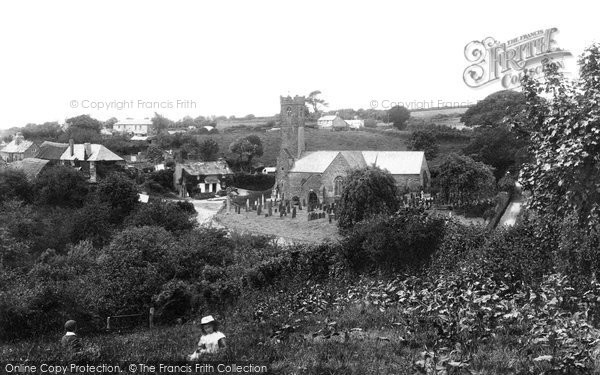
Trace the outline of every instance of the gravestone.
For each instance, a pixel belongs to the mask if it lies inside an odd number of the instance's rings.
[[[292,218],[296,218],[296,207],[294,207],[292,211]]]

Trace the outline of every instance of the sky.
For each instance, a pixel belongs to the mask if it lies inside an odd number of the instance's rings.
[[[101,120],[151,117],[157,112],[174,120],[187,116],[211,115],[262,116],[279,113],[279,95],[306,95],[318,89],[331,108],[368,108],[387,109],[394,103],[403,103],[407,108],[452,103],[473,103],[502,88],[498,83],[478,88],[468,87],[463,80],[463,72],[469,64],[464,55],[465,46],[472,41],[492,37],[500,41],[506,41],[537,30],[555,27],[560,31],[554,35],[555,43],[575,56],[565,61],[565,71],[576,74],[576,58],[587,46],[600,41],[600,28],[597,23],[600,6],[597,2],[504,1],[500,2],[466,1],[360,1],[330,2],[309,0],[300,2],[274,1],[57,1],[8,1],[0,3],[0,129],[50,121],[63,122],[67,118],[86,113]]]

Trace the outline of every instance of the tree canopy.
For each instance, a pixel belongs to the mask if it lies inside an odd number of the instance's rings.
[[[525,101],[525,97],[522,93],[510,90],[502,90],[489,95],[475,105],[469,108],[461,117],[461,121],[467,126],[473,126],[477,125],[484,126],[492,126],[501,124],[506,117],[514,115],[524,109]]]
[[[437,173],[434,179],[435,184],[444,197],[448,198],[452,195],[456,195],[462,197],[462,199],[475,199],[488,197],[495,191],[495,179],[491,167],[483,163],[475,161],[469,157],[452,153],[446,157],[437,169]]]
[[[558,64],[549,61],[544,66],[544,81],[537,81],[525,74],[522,84],[526,100],[526,109],[522,115],[513,117],[513,123],[518,130],[527,134],[530,139],[530,150],[533,161],[524,165],[520,181],[525,189],[531,192],[530,206],[540,212],[561,217],[574,213],[578,216],[580,224],[598,224],[600,216],[600,128],[600,49],[600,44],[595,44],[586,49],[578,61],[580,68],[579,78],[575,81],[567,80],[559,70]]]
[[[389,119],[397,129],[402,130],[406,128],[406,123],[410,117],[410,113],[408,109],[402,106],[397,105],[389,109],[388,113]]]
[[[392,175],[388,172],[376,167],[366,167],[366,168],[354,170],[343,179],[342,185],[343,187],[339,205],[339,214],[338,227],[343,230],[350,229],[357,223],[365,219],[381,214],[389,214],[397,211],[399,207],[398,194],[396,183]]]
[[[437,155],[439,150],[439,146],[434,132],[426,130],[417,130],[412,133],[408,141],[408,149],[415,151],[424,151],[426,156],[427,160],[433,160]]]

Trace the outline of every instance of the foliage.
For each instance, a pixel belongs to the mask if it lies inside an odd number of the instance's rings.
[[[131,141],[129,137],[125,135],[121,134],[115,134],[111,136],[104,138],[99,142],[112,151],[120,155],[130,155],[145,151],[148,147],[147,141]]]
[[[389,119],[397,129],[402,130],[406,127],[406,123],[410,117],[410,112],[406,108],[402,106],[396,105],[388,110]]]
[[[165,169],[152,172],[147,176],[147,180],[155,182],[159,184],[164,188],[168,190],[173,190],[173,177],[174,171],[171,169]]]
[[[99,143],[101,139],[100,132],[103,126],[102,122],[87,115],[80,115],[66,120],[67,128],[65,132],[59,136],[59,142],[67,142],[72,139],[76,143]]]
[[[173,202],[165,202],[159,201],[138,205],[136,210],[131,213],[125,220],[125,225],[138,227],[147,226],[154,226],[161,227],[170,232],[174,232],[193,229],[197,223],[195,219],[195,215],[180,208],[180,206]]]
[[[82,173],[68,166],[53,166],[42,171],[38,176],[34,182],[34,193],[38,204],[71,207],[81,207],[88,193],[88,184]]]
[[[99,202],[96,198],[89,201],[80,209],[73,214],[71,222],[71,227],[70,242],[74,244],[88,239],[94,246],[99,247],[103,246],[110,241],[111,233],[113,228],[110,222],[111,207],[106,202]]]
[[[151,119],[152,123],[152,125],[157,134],[163,133],[167,129],[171,127],[174,123],[173,121],[157,113],[155,113],[154,117]]]
[[[32,140],[57,141],[63,132],[62,127],[56,122],[46,122],[42,124],[28,124],[24,127],[19,130],[21,132],[25,139]]]
[[[246,156],[248,165],[250,164],[253,157],[263,155],[263,148],[261,138],[255,135],[250,135],[243,138],[240,138],[230,144],[229,151],[235,154],[238,154],[239,156],[238,160],[241,161],[244,156]]]
[[[161,148],[154,144],[151,144],[148,148],[146,152],[147,159],[152,163],[154,164],[158,164],[162,162],[164,160],[163,151]]]
[[[328,103],[323,99],[318,97],[323,93],[319,90],[315,90],[310,93],[306,98],[306,104],[311,107],[312,107],[313,112],[312,112],[315,119],[317,119],[322,111],[319,107],[327,107]]]
[[[201,142],[199,146],[199,150],[200,156],[203,161],[215,161],[219,151],[219,147],[217,142],[212,139],[207,139]]]
[[[486,127],[475,129],[473,138],[469,144],[462,150],[465,154],[494,168],[494,174],[497,180],[503,177],[508,170],[517,175],[521,164],[527,160],[527,140],[517,138],[516,134],[502,125],[498,125],[494,127]]]
[[[398,197],[398,193],[395,180],[388,172],[376,167],[368,167],[351,171],[344,179],[342,183],[343,188],[338,209],[339,216],[338,223],[338,227],[342,230],[347,230],[351,228],[360,221],[381,214],[389,214],[395,212],[399,208]]]
[[[255,174],[237,173],[232,176],[226,176],[223,181],[228,186],[255,191],[262,191],[267,190],[272,188],[275,182],[275,176],[271,175],[263,174]]]
[[[565,216],[573,211],[577,213],[581,224],[598,222],[600,206],[600,185],[599,162],[597,156],[600,152],[600,110],[597,103],[600,99],[600,44],[595,44],[585,50],[579,60],[580,70],[579,80],[570,83],[559,71],[556,63],[549,62],[544,65],[544,82],[536,82],[527,74],[522,82],[526,100],[526,112],[512,120],[516,127],[530,137],[532,161],[524,166],[521,181],[524,189],[531,191],[530,207],[550,215]]]
[[[32,185],[23,171],[10,168],[0,168],[0,203],[8,200],[15,199],[21,200],[25,202],[30,202],[33,198],[33,187]]]
[[[427,160],[433,160],[437,155],[439,150],[439,146],[436,138],[434,133],[430,131],[423,130],[419,130],[412,133],[409,139],[409,149],[415,151],[424,151],[426,156]]]
[[[442,162],[437,169],[434,180],[434,184],[440,191],[444,197],[448,198],[452,195],[458,196],[464,200],[472,200],[493,195],[495,188],[495,180],[491,168],[485,164],[475,161],[469,157],[452,153],[444,158]]]
[[[392,271],[410,271],[427,264],[431,256],[437,249],[443,236],[444,224],[443,219],[431,217],[426,214],[411,210],[401,210],[390,216],[381,215],[361,222],[355,225],[352,232],[345,238],[342,247],[343,251],[351,266],[356,270],[361,270],[377,268]]]
[[[525,97],[522,93],[510,90],[502,90],[487,96],[487,97],[468,109],[461,117],[461,122],[468,126],[474,126],[478,125],[485,126],[493,126],[500,125],[506,116],[511,116],[520,112],[526,106]]]
[[[97,187],[96,193],[100,201],[108,203],[111,208],[111,222],[118,223],[131,212],[132,212],[137,205],[139,200],[137,187],[136,184],[125,175],[121,173],[113,173],[106,178],[100,181]]]

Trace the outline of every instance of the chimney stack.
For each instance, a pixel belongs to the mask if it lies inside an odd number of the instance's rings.
[[[84,160],[86,160],[90,157],[92,153],[91,148],[91,144],[89,143],[84,143],[84,150],[85,154],[84,156]]]
[[[24,139],[24,138],[21,132],[17,132],[14,139],[15,143],[15,144],[19,145]]]
[[[73,139],[69,139],[69,144],[70,156],[73,157],[74,155],[74,144]]]

